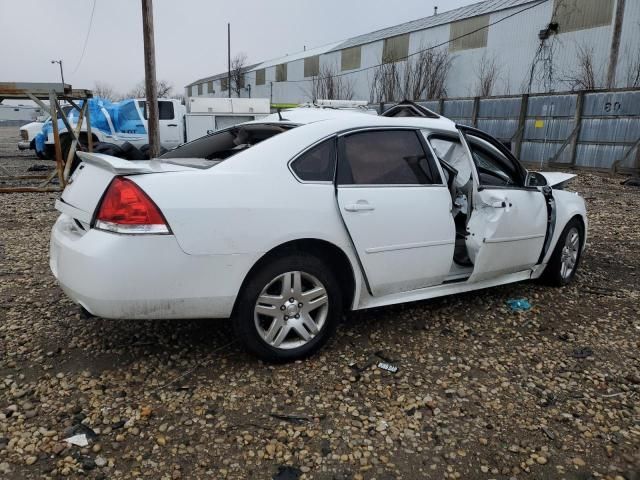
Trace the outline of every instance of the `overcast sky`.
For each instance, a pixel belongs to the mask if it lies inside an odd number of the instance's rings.
[[[255,63],[283,55],[341,40],[353,36],[433,14],[433,7],[438,4],[440,12],[470,4],[476,0],[218,0],[154,0],[157,77],[171,82],[181,94],[185,85],[199,78],[225,71],[227,62],[226,25],[230,21],[232,32],[232,56],[240,52],[248,54],[248,63]],[[96,0],[95,12],[84,57],[80,60],[94,0],[0,0],[0,81],[59,82],[59,67],[50,63],[51,59],[63,59],[65,81],[77,88],[92,88],[96,81],[107,82],[120,92],[125,92],[144,77],[141,7],[140,0]]]

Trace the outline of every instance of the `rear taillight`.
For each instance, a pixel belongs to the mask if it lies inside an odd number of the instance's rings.
[[[156,205],[139,186],[129,179],[121,177],[115,177],[110,184],[100,204],[95,223],[95,228],[111,232],[133,234],[170,234],[168,225],[162,214]]]

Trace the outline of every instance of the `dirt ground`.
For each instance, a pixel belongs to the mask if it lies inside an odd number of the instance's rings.
[[[0,478],[90,478],[379,479],[463,478],[468,479],[640,479],[640,320],[639,316],[640,188],[621,186],[619,177],[581,173],[571,188],[586,196],[591,224],[587,251],[575,283],[559,290],[534,283],[521,283],[443,299],[347,314],[336,338],[314,358],[288,365],[266,365],[245,354],[234,340],[227,321],[118,321],[85,318],[55,283],[48,266],[49,231],[57,215],[54,207],[55,193],[0,194]],[[0,129],[0,165],[22,175],[34,164],[54,165],[16,150],[17,127]],[[505,302],[512,298],[528,298],[533,308],[525,313],[511,313]],[[83,432],[90,437],[88,447],[69,446],[63,439]],[[399,368],[395,375],[376,366],[384,358]]]

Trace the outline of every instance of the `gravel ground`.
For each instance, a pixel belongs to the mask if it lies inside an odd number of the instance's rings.
[[[640,328],[639,307],[640,189],[620,186],[620,178],[582,173],[572,186],[587,198],[591,224],[589,246],[575,283],[561,290],[526,282],[448,298],[348,314],[336,338],[321,353],[306,361],[282,366],[265,365],[244,353],[234,341],[226,321],[118,321],[84,318],[57,286],[47,264],[49,230],[56,217],[53,205],[56,194],[0,194],[0,478],[163,478],[342,479],[493,478],[640,479]],[[0,129],[0,164],[19,174],[33,164],[50,164],[16,152],[17,128]],[[504,305],[507,299],[526,297],[534,307],[526,313],[513,313]],[[67,446],[63,439],[76,432],[92,436],[88,447]],[[375,366],[382,358],[399,367],[395,374]]]

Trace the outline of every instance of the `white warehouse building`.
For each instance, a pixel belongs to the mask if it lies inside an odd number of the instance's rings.
[[[342,95],[354,100],[366,100],[371,102],[401,100],[386,97],[374,88],[384,65],[396,65],[401,72],[424,51],[434,52],[446,59],[448,66],[439,97],[459,97],[563,91],[603,87],[640,87],[640,0],[488,0],[405,23],[246,67],[240,96],[268,98],[275,104],[303,103],[315,99],[314,79],[322,78],[328,72],[342,83]],[[186,86],[186,96],[230,97],[226,71],[217,75],[200,79]]]

